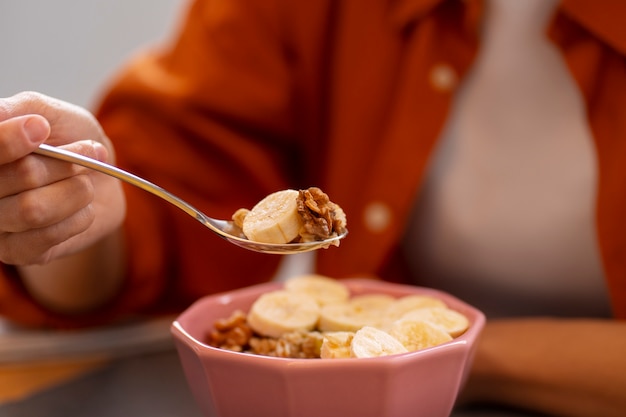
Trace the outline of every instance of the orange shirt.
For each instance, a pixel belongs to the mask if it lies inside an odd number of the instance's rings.
[[[350,234],[339,247],[317,252],[319,271],[335,277],[374,275],[397,281],[406,281],[397,249],[430,153],[446,119],[456,86],[472,63],[478,44],[478,25],[483,5],[480,0],[452,1],[430,0],[317,0],[302,2],[283,0],[194,1],[173,43],[138,57],[117,76],[97,115],[117,148],[119,164],[177,194],[211,216],[227,218],[239,207],[249,207],[274,190],[319,186],[347,212]],[[185,214],[138,189],[127,187],[128,280],[121,294],[106,310],[76,319],[56,317],[30,301],[14,276],[0,281],[0,312],[32,324],[88,323],[120,314],[180,309],[202,295],[270,280],[279,258],[252,253],[225,243]],[[559,46],[585,100],[596,145],[599,168],[597,231],[606,275],[616,317],[626,318],[626,117],[626,31],[621,27],[626,5],[622,0],[607,0],[600,4],[579,0],[564,0],[549,28],[549,37]]]

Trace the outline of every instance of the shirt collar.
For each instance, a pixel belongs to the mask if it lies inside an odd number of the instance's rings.
[[[586,0],[563,0],[561,8],[563,13],[622,54],[626,56],[626,29],[624,26],[624,19],[626,16],[626,1],[622,0],[604,0],[600,2],[594,2]]]
[[[562,0],[560,7],[561,12],[621,53],[626,55],[626,30],[624,26],[624,18],[626,14],[626,0],[604,0],[600,2],[594,2],[587,0]],[[389,0],[389,15],[393,23],[402,29],[424,16],[446,1],[456,1],[464,3],[468,8],[466,17],[471,26],[477,22],[482,12],[483,0]]]
[[[432,11],[438,6],[450,0],[389,0],[389,15],[392,21],[398,28],[403,29],[418,20]],[[483,0],[454,0],[468,6],[466,17],[470,21],[475,21],[481,15]]]
[[[389,15],[392,21],[401,28],[403,28],[426,14],[444,0],[390,0]]]

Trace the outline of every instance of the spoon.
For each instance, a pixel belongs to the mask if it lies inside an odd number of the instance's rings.
[[[334,244],[347,235],[347,231],[340,235],[325,240],[309,242],[280,244],[258,242],[247,239],[240,228],[231,221],[216,219],[209,217],[183,200],[155,184],[135,175],[113,166],[82,155],[42,143],[34,153],[80,165],[116,178],[138,187],[163,199],[177,207],[229,242],[246,249],[258,252],[277,254],[289,254],[305,252],[327,247]]]

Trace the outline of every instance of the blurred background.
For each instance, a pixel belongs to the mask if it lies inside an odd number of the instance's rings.
[[[0,97],[6,97],[25,90],[37,91],[93,110],[94,105],[109,80],[126,60],[139,50],[169,39],[187,7],[187,0],[0,0]],[[311,271],[314,259],[310,252],[286,258],[276,276],[279,281],[295,274]],[[3,326],[0,319],[0,335]]]
[[[6,97],[23,90],[35,90],[91,109],[106,81],[134,51],[167,38],[168,34],[176,25],[186,0],[1,0],[0,5],[0,97]]]

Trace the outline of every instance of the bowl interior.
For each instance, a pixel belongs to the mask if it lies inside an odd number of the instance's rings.
[[[200,299],[178,317],[175,323],[176,327],[183,331],[200,349],[220,350],[205,344],[206,336],[213,328],[213,324],[216,320],[228,317],[237,309],[247,312],[258,297],[264,293],[282,288],[283,283],[271,282],[241,289],[226,293],[209,296]],[[470,326],[464,334],[456,338],[452,342],[473,342],[478,336],[484,325],[485,318],[482,312],[472,306],[449,294],[441,291],[429,288],[389,283],[388,282],[366,279],[347,279],[342,281],[349,289],[352,296],[364,294],[385,294],[397,297],[414,294],[427,295],[438,298],[445,302],[449,308],[453,309],[465,315],[470,320]]]

